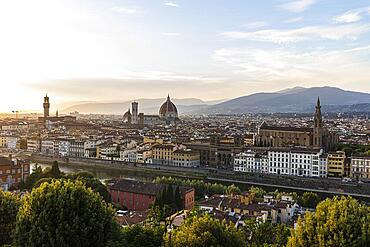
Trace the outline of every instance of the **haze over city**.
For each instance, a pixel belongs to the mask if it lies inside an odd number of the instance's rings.
[[[70,101],[126,101],[138,98],[163,98],[169,93],[176,98],[199,98],[205,100],[232,98],[257,92],[269,92],[296,86],[333,86],[348,90],[370,92],[370,23],[370,3],[364,0],[347,1],[329,0],[221,1],[176,0],[171,1],[149,0],[132,1],[42,0],[0,1],[0,28],[2,32],[0,42],[0,82],[3,89],[0,99],[0,111],[40,109],[39,99],[47,92],[53,96],[53,102],[58,104]]]

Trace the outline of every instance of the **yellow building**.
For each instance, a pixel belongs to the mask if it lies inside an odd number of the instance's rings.
[[[0,147],[7,147],[7,137],[5,136],[0,136]]]
[[[187,149],[185,150],[177,150],[173,152],[172,164],[175,166],[184,167],[199,167],[200,165],[200,153],[196,151],[192,151],[192,150]]]
[[[144,136],[143,141],[144,144],[156,144],[154,143],[163,144],[164,142],[162,138],[151,137],[145,136]]]
[[[156,164],[167,165],[171,165],[172,163],[173,152],[175,151],[175,145],[171,144],[156,144],[152,147],[153,163]]]
[[[336,151],[338,152],[330,152],[328,155],[327,161],[327,165],[328,177],[342,177],[344,176],[345,168],[345,161],[346,157],[345,152],[341,151]]]

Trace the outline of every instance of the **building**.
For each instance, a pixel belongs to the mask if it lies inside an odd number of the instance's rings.
[[[247,172],[262,173],[263,170],[267,170],[262,168],[262,164],[267,164],[267,162],[261,162],[261,156],[257,153],[250,150],[246,152],[240,153],[235,155],[234,158],[234,171],[239,172]]]
[[[132,102],[132,114],[131,123],[133,124],[137,124],[139,123],[138,114],[138,102]]]
[[[200,165],[200,156],[199,152],[193,151],[189,149],[186,149],[182,150],[176,150],[173,152],[172,163],[173,166],[184,167],[199,167]]]
[[[33,139],[28,139],[27,142],[27,151],[35,153],[37,153],[41,151],[41,140],[37,138],[31,138]]]
[[[119,204],[123,208],[125,208],[129,210],[142,211],[148,210],[153,203],[167,185],[160,184],[148,183],[138,181],[121,179],[123,180],[113,181],[108,184],[108,190],[111,196],[113,202]],[[185,209],[192,209],[194,205],[195,191],[193,188],[180,186],[179,188],[184,210]]]
[[[258,129],[257,134],[255,137],[254,144],[255,146],[266,147],[288,147],[301,146],[313,148],[322,148],[326,151],[334,149],[338,141],[338,136],[323,127],[320,99],[318,98],[314,115],[314,125],[312,128],[296,127],[274,126],[270,126],[265,122],[262,123]]]
[[[58,152],[61,157],[68,157],[70,156],[71,142],[74,140],[64,139],[59,139],[59,148]]]
[[[46,139],[41,141],[41,153],[45,155],[54,155],[58,154],[58,150],[59,146],[58,142],[54,140]],[[55,147],[58,146],[58,148]]]
[[[123,116],[123,122],[126,124],[132,124],[141,126],[145,125],[146,126],[151,126],[167,124],[168,125],[174,125],[179,121],[177,108],[171,100],[169,94],[167,99],[161,106],[159,110],[159,115],[146,115],[143,113],[139,113],[138,106],[138,102],[132,102],[132,115],[129,109]]]
[[[43,113],[44,111],[43,117],[39,117],[38,120],[39,123],[43,123],[45,126],[50,124],[49,123],[61,122],[64,123],[75,123],[76,121],[76,117],[74,116],[59,116],[58,111],[56,112],[56,116],[50,116],[50,101],[48,95],[46,94],[45,98],[44,96],[43,109]]]
[[[6,140],[7,144],[6,142],[6,147],[10,149],[17,149],[17,146],[19,139],[20,141],[19,137],[13,136],[7,136]]]
[[[312,177],[327,177],[326,168],[326,161],[322,159],[323,151],[322,149],[304,149],[272,148],[267,151],[267,156],[253,151],[244,152],[236,155],[234,161],[234,171],[239,172],[266,173],[271,174],[286,175]]]
[[[7,147],[7,136],[0,136],[0,147],[4,148]]]
[[[44,98],[44,102],[43,105],[44,115],[43,113],[44,119],[42,120],[47,121],[45,120],[49,117],[50,105],[49,98],[47,94],[46,95]]]
[[[124,123],[129,124],[133,123],[132,122],[132,115],[130,111],[130,107],[127,112],[123,115],[123,119]]]
[[[370,156],[362,155],[364,156],[357,155],[355,155],[351,157],[350,168],[350,175],[352,178],[361,179],[370,179]]]
[[[82,158],[86,155],[85,154],[84,148],[85,142],[84,140],[71,140],[70,145],[69,152],[69,156],[72,157],[78,158]]]
[[[195,142],[185,143],[184,145],[190,149],[196,151],[200,153],[200,162],[201,166],[207,166],[217,168],[232,168],[234,163],[233,162],[233,156],[243,151],[243,137],[239,136],[235,136],[231,138],[225,137],[223,138],[219,135],[215,134],[210,136],[209,142]]]
[[[7,158],[3,157],[0,157],[0,180],[3,184],[3,188],[6,190],[10,188],[11,186],[16,185],[20,182],[23,181],[29,176],[30,172],[30,166],[29,162],[23,160],[17,159],[12,159],[11,157]]]
[[[161,106],[159,110],[159,117],[167,124],[177,124],[175,123],[179,120],[178,117],[178,113],[177,108],[173,102],[172,104],[172,102],[169,95],[168,96],[166,102],[164,102]]]
[[[341,151],[336,151],[338,152],[332,152],[328,153],[327,162],[327,168],[328,176],[331,177],[343,177],[344,175],[345,163],[346,157],[345,152]]]
[[[153,163],[155,164],[168,165],[172,165],[173,153],[175,151],[176,145],[172,144],[155,144],[152,148],[153,159]]]

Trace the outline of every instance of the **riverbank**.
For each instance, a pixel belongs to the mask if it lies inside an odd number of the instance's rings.
[[[35,162],[49,164],[56,160],[60,165],[70,169],[89,171],[99,178],[104,179],[116,177],[127,178],[133,178],[146,181],[150,181],[159,176],[169,176],[179,178],[192,179],[196,179],[227,184],[233,183],[244,188],[252,186],[260,186],[266,188],[269,192],[278,189],[284,191],[294,191],[300,193],[311,191],[319,193],[326,197],[331,197],[335,195],[349,195],[366,201],[370,201],[370,184],[344,183],[337,179],[328,179],[310,178],[249,173],[235,174],[233,172],[220,170],[216,172],[211,173],[205,169],[197,168],[186,168],[136,164],[121,162],[112,162],[108,160],[97,160],[78,158],[57,158],[38,155],[32,155],[31,159]]]

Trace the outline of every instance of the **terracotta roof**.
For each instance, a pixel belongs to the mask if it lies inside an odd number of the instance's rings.
[[[170,99],[169,94],[166,101],[167,102],[164,102],[160,108],[159,113],[159,114],[161,117],[165,116],[166,113],[173,112],[177,114],[178,112],[176,107],[172,102]]]

